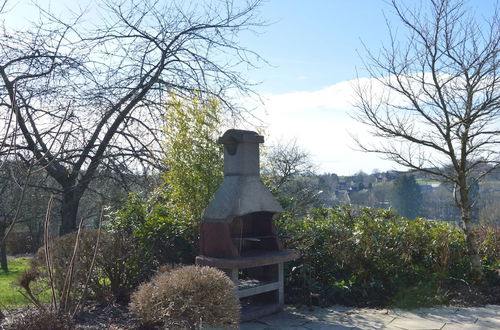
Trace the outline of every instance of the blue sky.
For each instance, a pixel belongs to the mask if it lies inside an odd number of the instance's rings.
[[[257,89],[263,97],[264,102],[257,113],[262,118],[269,142],[296,140],[301,147],[309,151],[320,172],[331,172],[343,175],[353,174],[361,170],[370,173],[376,169],[380,170],[403,169],[377,155],[357,151],[351,135],[357,136],[363,140],[372,139],[367,129],[352,118],[355,110],[352,105],[355,101],[352,91],[352,85],[357,76],[367,77],[361,57],[366,54],[363,44],[375,54],[383,43],[388,43],[387,20],[399,36],[404,36],[404,30],[396,18],[388,0],[313,0],[309,1],[291,0],[269,0],[262,5],[261,14],[264,19],[273,23],[257,36],[246,35],[242,41],[269,61],[271,65],[249,73],[251,80],[261,82]],[[465,3],[468,10],[474,12],[476,17],[488,17],[495,2],[488,0],[476,0]],[[411,7],[417,5],[417,1],[405,0],[400,2]]]
[[[388,41],[386,18],[401,35],[404,31],[394,16],[394,12],[388,0],[268,0],[263,2],[260,12],[262,18],[271,24],[262,30],[258,36],[244,35],[241,42],[264,57],[272,66],[250,73],[251,78],[262,82],[258,89],[265,93],[279,93],[297,90],[315,90],[339,82],[356,78],[356,67],[362,77],[364,73],[360,56],[364,54],[363,42],[370,50],[375,50]],[[467,8],[475,12],[478,17],[487,17],[495,2],[494,0],[473,0],[467,2]],[[407,5],[411,8],[417,4],[416,0],[401,0],[397,2]]]
[[[250,48],[255,50],[273,65],[250,75],[253,79],[263,81],[258,90],[265,93],[280,93],[298,90],[315,90],[334,83],[355,78],[355,68],[362,66],[357,51],[363,49],[361,39],[370,47],[377,47],[385,37],[385,25],[383,10],[388,8],[382,0],[369,0],[346,1],[337,0],[323,1],[276,0],[265,2],[261,9],[262,17],[272,24],[262,30],[266,31],[256,37],[243,38],[243,42],[247,42]]]
[[[252,80],[262,82],[257,88],[263,97],[264,105],[260,106],[259,116],[263,121],[268,140],[271,144],[293,140],[310,153],[313,161],[318,165],[319,172],[332,172],[343,175],[353,174],[361,170],[370,173],[375,169],[382,170],[396,169],[395,165],[376,156],[356,151],[351,135],[368,136],[365,129],[350,117],[354,114],[352,90],[351,86],[358,73],[360,77],[365,76],[361,56],[364,52],[364,45],[371,49],[378,49],[382,43],[387,41],[386,17],[390,17],[392,13],[390,6],[384,0],[368,0],[346,1],[337,0],[323,1],[275,0],[265,2],[261,9],[262,17],[272,23],[258,36],[247,35],[242,41],[269,61],[269,66],[262,64],[261,69],[248,73]]]
[[[317,164],[319,172],[331,172],[343,175],[353,174],[361,170],[369,173],[376,169],[381,170],[400,169],[390,162],[381,159],[376,155],[356,151],[351,135],[356,135],[363,139],[371,139],[366,129],[352,118],[354,114],[352,84],[357,75],[366,77],[361,58],[365,52],[363,45],[376,52],[388,40],[386,18],[401,35],[402,30],[387,0],[267,0],[259,9],[259,16],[270,24],[259,30],[259,34],[245,33],[241,35],[241,44],[261,55],[268,63],[255,63],[261,68],[245,72],[251,82],[261,82],[256,88],[265,104],[248,103],[249,108],[257,107],[254,113],[261,119],[260,126],[264,127],[267,144],[294,140],[304,149],[310,152],[313,161]],[[471,0],[466,5],[479,17],[488,16],[496,1],[490,0]],[[52,3],[52,9],[58,10],[71,3],[63,0],[38,0],[37,3]],[[414,6],[417,1],[403,0],[404,5]],[[31,11],[23,9],[20,15],[29,16]],[[74,0],[71,4],[88,2],[90,0]],[[10,20],[17,20],[17,16],[11,16]],[[244,0],[235,0],[237,4]]]

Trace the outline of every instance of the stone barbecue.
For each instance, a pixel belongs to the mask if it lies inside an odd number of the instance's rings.
[[[282,212],[282,208],[260,178],[259,144],[264,142],[264,138],[253,131],[230,129],[217,141],[224,145],[224,180],[206,209],[200,230],[200,254],[196,259],[196,264],[216,267],[225,271],[236,284],[242,305],[242,321],[248,320],[278,311],[283,307],[284,301],[283,276],[283,263],[300,257],[296,251],[284,249],[281,241],[277,234],[273,218],[277,213]]]

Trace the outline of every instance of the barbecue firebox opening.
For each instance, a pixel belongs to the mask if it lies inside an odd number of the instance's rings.
[[[278,251],[283,249],[277,236],[276,229],[273,219],[273,213],[269,212],[255,212],[234,219],[230,226],[232,239],[238,251],[240,256],[254,256],[265,251]]]

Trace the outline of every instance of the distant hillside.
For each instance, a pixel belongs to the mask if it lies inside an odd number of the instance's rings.
[[[413,175],[420,188],[422,195],[422,205],[419,216],[431,219],[438,219],[448,221],[459,222],[460,213],[453,200],[452,195],[453,187],[427,174],[414,171],[388,171],[369,174],[361,172],[351,176],[339,176],[333,173],[317,175],[317,190],[321,192],[322,205],[327,206],[347,204],[388,209],[394,207],[394,191],[393,183],[399,175]],[[474,213],[475,222],[485,224],[491,224],[500,226],[500,170],[496,170],[482,180],[473,196],[477,201]]]

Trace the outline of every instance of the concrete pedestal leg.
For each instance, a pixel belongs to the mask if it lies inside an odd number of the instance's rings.
[[[284,274],[283,263],[279,263],[278,266],[278,281],[279,285],[278,294],[278,302],[281,308],[283,308],[284,304]]]

